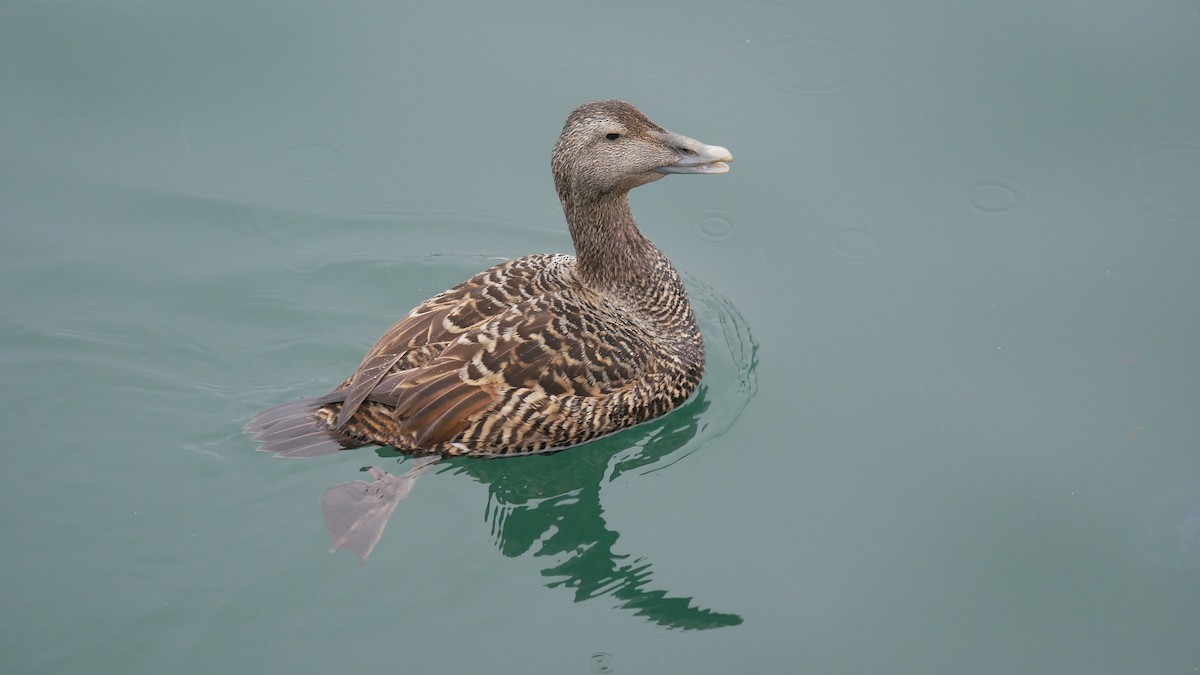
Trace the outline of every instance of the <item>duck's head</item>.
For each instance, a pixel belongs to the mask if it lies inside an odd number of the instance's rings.
[[[580,105],[569,116],[553,151],[552,166],[557,190],[564,206],[578,199],[626,192],[635,187],[658,179],[669,173],[715,174],[727,172],[732,156],[726,148],[704,144],[691,138],[670,132],[655,124],[631,104],[618,100],[603,100]]]

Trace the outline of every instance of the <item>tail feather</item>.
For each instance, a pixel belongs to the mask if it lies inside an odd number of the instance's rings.
[[[278,457],[309,457],[329,454],[370,444],[335,430],[326,428],[312,417],[312,411],[325,404],[341,400],[335,393],[322,396],[298,399],[263,410],[254,416],[245,427],[246,431],[254,433],[254,439],[262,443],[259,450],[273,453]]]

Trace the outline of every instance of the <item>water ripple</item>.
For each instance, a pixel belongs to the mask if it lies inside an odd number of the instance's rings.
[[[971,210],[979,214],[989,216],[1000,216],[1009,215],[1016,211],[1024,200],[1025,190],[1014,181],[1004,178],[986,178],[974,181],[967,185],[963,193],[963,199],[966,206]]]
[[[868,228],[856,226],[845,226],[834,229],[829,236],[829,247],[836,254],[846,259],[859,261],[871,259],[877,257],[883,241],[881,235]]]
[[[699,214],[696,218],[697,222],[693,229],[702,238],[711,242],[724,242],[735,238],[738,227],[736,217],[731,213],[715,210],[711,210]]]
[[[283,154],[282,163],[288,175],[305,180],[324,180],[337,176],[345,171],[347,163],[346,155],[337,147],[331,144],[320,142],[301,142],[288,147]]]
[[[611,673],[614,669],[612,663],[612,655],[604,652],[598,652],[591,655],[590,660],[590,671],[597,673]]]
[[[751,333],[749,325],[731,301],[689,273],[683,271],[682,276],[687,286],[702,332],[705,336],[708,359],[705,374],[705,385],[718,391],[709,391],[707,398],[711,402],[703,428],[684,456],[706,446],[729,430],[758,390],[756,373],[758,344]]]

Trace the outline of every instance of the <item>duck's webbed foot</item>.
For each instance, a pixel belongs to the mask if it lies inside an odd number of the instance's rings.
[[[331,552],[343,549],[354,550],[359,556],[360,564],[364,562],[380,539],[387,523],[396,506],[407,497],[419,475],[434,465],[441,457],[435,456],[415,458],[408,463],[412,466],[402,475],[394,476],[375,466],[365,467],[373,478],[374,482],[355,481],[334,486],[325,492],[321,499],[322,510],[331,538]]]

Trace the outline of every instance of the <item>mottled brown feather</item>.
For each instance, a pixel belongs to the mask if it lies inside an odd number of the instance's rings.
[[[449,442],[460,433],[465,430],[477,414],[486,410],[495,404],[494,393],[484,388],[473,387],[454,391],[458,396],[451,397],[447,396],[427,404],[405,421],[405,429],[411,429],[415,436],[413,443],[416,448],[433,447]]]
[[[538,270],[534,267],[517,265],[512,261],[482,272],[459,285],[423,302],[385,332],[368,353],[348,383],[346,401],[340,410],[336,427],[342,426],[388,373],[398,368],[420,365],[420,362],[405,363],[420,347],[447,342],[493,316],[509,309],[511,305],[503,305],[486,295],[490,291],[505,289],[509,298],[523,298],[541,290],[530,279]],[[546,259],[554,256],[531,256],[530,259]],[[489,297],[486,303],[477,303],[480,297]]]

